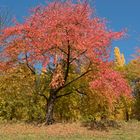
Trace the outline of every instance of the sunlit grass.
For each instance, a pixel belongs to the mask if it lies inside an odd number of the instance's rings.
[[[140,122],[134,121],[132,121],[127,123],[123,122],[122,125],[122,127],[118,129],[112,129],[107,132],[105,131],[90,130],[86,127],[83,127],[80,123],[66,124],[57,124],[50,126],[38,126],[26,124],[11,124],[5,123],[0,125],[0,140],[140,140]]]

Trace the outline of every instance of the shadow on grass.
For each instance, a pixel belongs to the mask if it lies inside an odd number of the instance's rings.
[[[93,121],[83,122],[81,126],[89,128],[87,129],[89,130],[93,130],[104,131],[108,132],[109,130],[110,129],[115,128],[113,129],[117,129],[121,128],[121,124],[119,122],[112,120],[102,120],[98,121],[92,120]]]

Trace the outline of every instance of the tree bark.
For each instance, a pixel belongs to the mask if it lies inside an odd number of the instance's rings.
[[[53,112],[56,99],[56,96],[54,92],[50,92],[50,96],[48,100],[47,101],[46,114],[46,124],[49,125],[53,124],[55,120],[54,120],[53,116]]]
[[[129,120],[129,113],[127,107],[125,110],[126,122],[130,121]]]

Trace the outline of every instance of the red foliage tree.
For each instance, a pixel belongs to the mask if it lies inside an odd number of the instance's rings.
[[[131,89],[128,83],[129,82],[125,80],[123,76],[119,72],[115,71],[110,68],[104,68],[106,69],[102,69],[99,73],[96,74],[96,80],[95,80],[90,83],[91,89],[92,87],[95,91],[96,90],[102,94],[102,96],[106,97],[108,104],[109,102],[110,107],[112,107],[113,102],[115,102],[122,96],[126,97],[131,98],[130,92],[131,94]]]
[[[30,17],[22,24],[15,23],[17,24],[12,27],[6,28],[0,36],[0,44],[3,48],[1,54],[1,63],[3,70],[7,69],[7,68],[16,66],[20,63],[26,63],[29,69],[35,74],[35,64],[38,63],[42,64],[45,68],[53,59],[56,65],[56,69],[58,68],[60,69],[54,71],[53,78],[57,77],[56,80],[52,79],[50,86],[50,94],[47,98],[44,93],[40,94],[45,97],[47,101],[47,113],[46,120],[47,124],[53,123],[53,110],[56,99],[70,94],[73,92],[62,94],[61,95],[60,91],[79,79],[92,71],[93,64],[97,64],[108,59],[110,45],[112,40],[121,38],[124,32],[114,32],[107,29],[105,21],[96,16],[94,12],[87,3],[81,3],[75,4],[70,1],[64,2],[53,2],[45,6],[39,6],[33,9]],[[86,67],[84,72],[80,74],[74,79],[70,81],[68,77],[70,71],[70,67],[77,64],[77,60],[79,60],[80,64],[84,63],[84,60],[90,64]],[[62,83],[60,84],[55,84],[54,81],[60,83],[60,78]],[[60,60],[63,64],[63,68],[57,65],[61,65]],[[56,72],[58,71],[58,75]]]

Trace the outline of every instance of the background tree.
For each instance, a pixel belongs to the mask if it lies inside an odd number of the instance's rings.
[[[114,59],[115,63],[115,66],[118,67],[123,67],[125,63],[125,61],[124,54],[122,54],[120,53],[120,49],[117,47],[115,47],[114,49],[114,53],[115,61]]]
[[[22,64],[15,68],[14,69],[12,68],[7,71],[7,73],[0,76],[0,119],[5,120],[11,120],[26,121],[31,122],[35,121],[39,122],[44,121],[45,109],[45,107],[43,99],[39,96],[37,96],[36,92],[35,75],[32,74],[27,67],[27,66]],[[41,77],[42,81],[44,81]]]
[[[135,58],[129,62],[127,66],[126,67],[126,76],[128,79],[132,88],[133,94],[133,96],[135,100],[133,101],[132,112],[132,117],[136,118],[136,119],[140,120],[140,113],[139,109],[140,103],[140,56],[139,58],[140,54],[139,56],[140,52],[138,48],[137,50],[134,56],[135,56]]]
[[[124,97],[128,99],[131,98],[130,93],[131,93],[131,89],[129,85],[128,84],[127,79],[126,81],[122,74],[112,69],[104,68],[106,69],[102,69],[102,72],[98,72],[100,73],[96,75],[96,80],[90,83],[92,88],[97,92],[99,92],[100,96],[104,98],[105,99],[101,102],[106,102],[106,105],[104,110],[108,110],[108,112],[115,109],[115,105],[118,101],[119,100]],[[106,66],[109,67],[109,65]],[[122,83],[121,84],[121,85],[118,84]]]
[[[117,47],[115,47],[114,50],[114,69],[123,75],[127,82],[128,81],[130,80],[127,78],[127,72],[126,68],[127,70],[127,65],[125,65],[125,58],[123,53],[121,53],[119,48]],[[132,100],[131,98],[121,97],[121,98],[118,103],[117,105],[118,111],[117,110],[116,108],[116,112],[121,112],[123,113],[118,117],[122,116],[122,118],[123,118],[127,121],[129,120],[131,112],[132,106]]]

